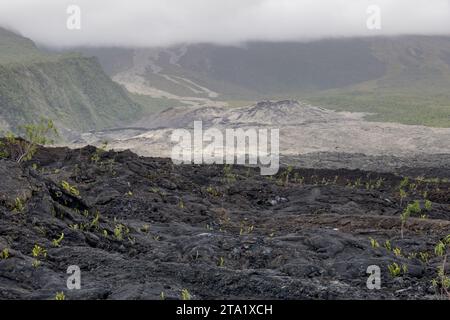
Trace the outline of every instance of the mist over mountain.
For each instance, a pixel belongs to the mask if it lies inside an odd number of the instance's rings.
[[[263,42],[294,42],[334,38],[388,35],[450,35],[450,2],[446,0],[379,0],[375,2],[370,0],[226,0],[130,0],[126,1],[90,0],[42,0],[38,2],[31,0],[17,0],[0,2],[0,25],[10,27],[46,46],[61,47],[88,46],[148,47],[206,43],[225,45],[233,45],[256,41]],[[68,7],[76,5],[80,13],[80,30],[69,30],[66,26],[67,19],[71,16],[67,12]],[[381,27],[374,30],[367,28],[367,20],[379,10]]]

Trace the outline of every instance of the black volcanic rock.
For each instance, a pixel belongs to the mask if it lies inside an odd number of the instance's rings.
[[[9,249],[9,258],[0,260],[0,299],[54,299],[56,292],[63,291],[68,299],[160,299],[162,291],[167,299],[178,299],[185,288],[197,299],[239,298],[244,299],[341,299],[348,298],[371,299],[438,299],[431,284],[441,259],[433,254],[434,245],[450,233],[449,183],[444,181],[419,180],[400,205],[397,188],[403,178],[393,174],[338,169],[334,170],[294,169],[286,180],[285,169],[273,178],[260,176],[258,169],[236,166],[231,169],[235,179],[226,178],[221,165],[199,166],[176,166],[168,159],[139,157],[131,152],[101,152],[92,147],[74,150],[63,148],[41,148],[31,162],[19,165],[7,159],[0,160],[0,250]],[[404,240],[400,238],[400,214],[408,202],[419,200],[422,206],[425,190],[432,204],[432,210],[423,212],[428,218],[411,217],[406,228]],[[382,290],[368,290],[366,268],[375,264],[381,268]],[[81,290],[66,289],[67,269],[71,264],[81,268]],[[408,271],[395,279],[389,274],[387,266],[394,263],[407,266]],[[32,251],[35,244],[47,249],[47,256],[38,258],[40,265],[34,267]],[[383,246],[386,240],[402,251],[398,256]],[[63,233],[64,237],[58,246],[51,243]],[[376,239],[381,247],[373,248],[369,238]],[[429,254],[428,262],[421,261],[419,253]],[[422,173],[411,170],[411,177]],[[22,208],[16,204],[16,198],[23,204]],[[64,180],[72,189],[63,186]]]

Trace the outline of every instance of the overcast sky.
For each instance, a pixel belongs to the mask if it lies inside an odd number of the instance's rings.
[[[259,40],[277,41],[288,40],[296,41],[330,37],[372,35],[423,34],[450,35],[450,0],[256,0],[69,0],[0,0],[0,25],[13,29],[42,44],[53,46],[78,46],[82,45],[121,46],[161,46],[182,43],[192,43],[205,42],[228,44]],[[72,4],[78,5],[81,10],[81,30],[67,30],[67,7]],[[377,5],[381,10],[381,30],[368,30],[366,23],[370,15],[366,11],[369,5]]]

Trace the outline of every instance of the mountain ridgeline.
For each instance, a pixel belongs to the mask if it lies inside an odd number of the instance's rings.
[[[141,111],[141,107],[130,98],[126,90],[114,82],[110,78],[103,70],[95,57],[85,57],[80,54],[71,53],[59,54],[46,52],[37,48],[32,41],[4,29],[0,29],[0,129],[16,131],[22,124],[31,123],[42,117],[53,119],[58,126],[68,135],[72,131],[80,131],[113,126],[137,117]]]
[[[338,39],[330,39],[308,42],[254,42],[236,46],[221,46],[209,44],[184,45],[168,48],[138,49],[130,50],[110,48],[83,50],[98,57],[105,70],[125,86],[134,74],[143,77],[150,87],[184,97],[188,96],[203,97],[233,102],[248,101],[259,101],[267,99],[298,99],[337,110],[358,111],[374,113],[368,118],[372,120],[446,127],[450,126],[450,37],[426,36],[400,36],[396,37],[381,37]]]

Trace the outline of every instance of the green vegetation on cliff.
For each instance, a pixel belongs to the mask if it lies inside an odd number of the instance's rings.
[[[0,128],[15,130],[21,125],[32,122],[43,117],[53,119],[57,125],[65,129],[81,131],[117,125],[135,118],[141,113],[141,107],[132,100],[125,89],[111,80],[104,72],[95,58],[87,58],[77,54],[59,54],[47,53],[38,49],[31,41],[0,28]]]

